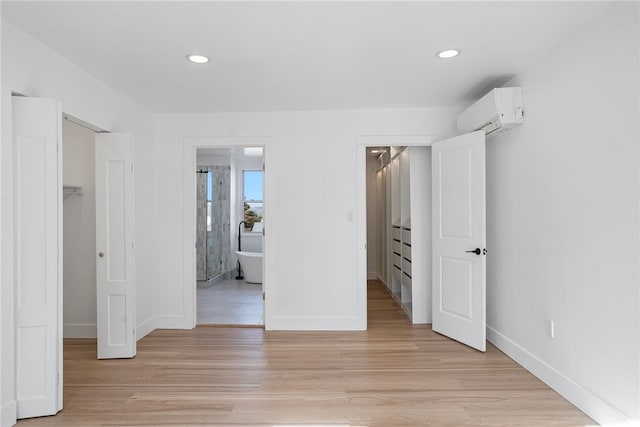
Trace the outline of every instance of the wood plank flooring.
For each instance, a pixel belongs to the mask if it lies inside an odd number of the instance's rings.
[[[492,346],[483,354],[432,332],[429,326],[412,326],[400,309],[376,281],[369,283],[369,329],[365,332],[266,332],[261,329],[204,327],[191,330],[157,330],[138,342],[138,356],[129,360],[95,360],[95,340],[65,340],[64,410],[56,416],[20,421],[18,427],[39,426],[322,426],[582,426],[596,424],[540,381]]]

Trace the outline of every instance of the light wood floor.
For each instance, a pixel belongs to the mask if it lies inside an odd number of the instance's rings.
[[[426,326],[413,326],[376,281],[369,284],[369,329],[365,332],[266,332],[261,329],[200,327],[190,331],[158,330],[138,342],[138,354],[133,360],[95,360],[95,340],[65,340],[64,409],[58,416],[21,421],[18,426],[178,426],[182,425],[289,426],[349,425],[354,426],[497,426],[583,426],[595,423],[545,385],[492,346],[483,354],[434,333]]]

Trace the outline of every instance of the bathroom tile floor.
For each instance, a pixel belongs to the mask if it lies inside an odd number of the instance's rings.
[[[250,284],[244,281],[232,279],[217,282],[208,288],[197,287],[197,324],[252,325],[264,325],[262,298],[262,286],[257,284]]]

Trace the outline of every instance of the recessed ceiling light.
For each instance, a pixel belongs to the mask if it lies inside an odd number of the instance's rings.
[[[443,59],[452,58],[459,55],[461,50],[457,49],[445,49],[447,50],[442,50],[436,53],[436,57]]]
[[[187,59],[191,62],[199,64],[204,64],[208,62],[209,58],[205,56],[196,54],[189,54],[191,55],[187,55]]]

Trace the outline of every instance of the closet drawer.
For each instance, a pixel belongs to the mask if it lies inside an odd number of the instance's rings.
[[[399,266],[393,265],[392,268],[392,277],[396,279],[399,282],[401,282],[402,278],[403,275]]]
[[[401,240],[402,236],[401,233],[401,229],[398,227],[392,227],[392,239],[397,240]]]
[[[411,266],[411,262],[406,260],[407,259],[402,259],[402,271],[409,275],[410,276],[412,275]]]
[[[411,244],[411,230],[403,229],[402,230],[402,239],[403,243],[406,243]]]
[[[397,254],[402,254],[403,248],[404,245],[397,241],[392,241],[392,252],[399,253]]]
[[[403,258],[405,258],[409,260],[412,260],[411,255],[411,246],[404,244],[402,244],[402,254]]]
[[[399,255],[394,253],[393,255],[392,253],[392,261],[393,265],[398,266],[396,267],[402,268],[402,257]]]
[[[402,278],[402,285],[403,285],[409,289],[407,290],[412,290],[412,278],[403,273]]]

